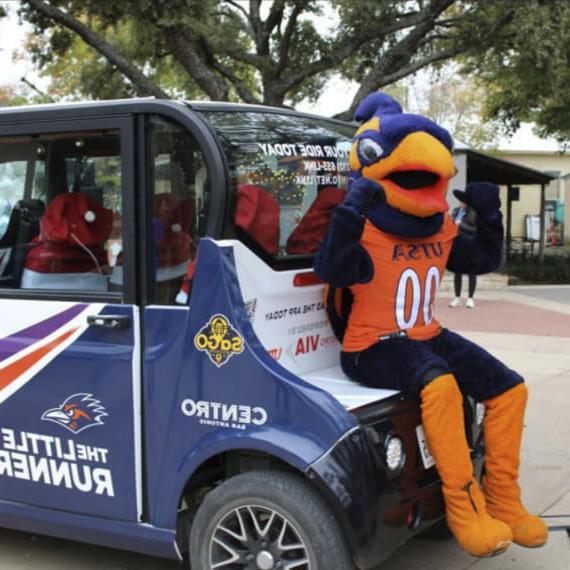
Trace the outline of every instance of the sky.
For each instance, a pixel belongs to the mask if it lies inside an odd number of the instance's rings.
[[[0,19],[0,69],[2,73],[2,83],[8,83],[19,84],[22,76],[25,76],[28,80],[38,81],[37,73],[30,62],[18,62],[16,65],[12,60],[14,51],[22,49],[25,36],[29,29],[24,26],[19,24],[16,12],[18,1],[0,2],[9,11],[9,17]]]
[[[22,49],[25,36],[29,31],[28,27],[19,23],[16,13],[18,0],[0,2],[9,11],[9,17],[0,19],[0,69],[2,73],[2,83],[20,84],[22,76],[42,89],[47,88],[48,80],[40,77],[30,61],[13,61],[14,52]],[[327,116],[331,116],[343,111],[348,108],[358,87],[357,83],[347,81],[338,76],[332,76],[320,97],[315,103],[303,102],[296,107],[300,110]],[[514,151],[532,151],[537,150],[555,152],[559,149],[558,143],[553,140],[540,138],[533,133],[532,125],[525,124],[509,139],[503,139],[499,141],[499,150]],[[318,26],[325,31],[333,22],[326,14]]]

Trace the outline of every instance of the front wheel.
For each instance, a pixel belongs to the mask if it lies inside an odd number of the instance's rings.
[[[299,476],[279,471],[252,471],[229,479],[207,494],[193,521],[190,537],[190,557],[192,570],[268,570],[272,569],[291,570],[353,570],[353,566],[341,529],[322,497],[305,481]]]

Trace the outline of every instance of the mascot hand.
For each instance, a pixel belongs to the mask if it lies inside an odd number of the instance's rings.
[[[462,202],[473,208],[477,214],[484,216],[489,215],[499,210],[501,203],[499,196],[499,187],[494,184],[486,182],[476,182],[468,184],[465,191],[454,190],[454,195]]]
[[[345,198],[345,204],[354,208],[359,212],[364,214],[369,210],[386,201],[383,187],[375,181],[365,177],[361,177],[351,182],[350,189]]]

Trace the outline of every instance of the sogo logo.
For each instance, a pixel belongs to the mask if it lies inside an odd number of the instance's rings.
[[[195,347],[199,350],[207,353],[211,361],[218,367],[223,366],[233,355],[243,353],[243,339],[239,334],[232,326],[227,317],[220,314],[215,314],[209,321],[196,335],[194,341]]]

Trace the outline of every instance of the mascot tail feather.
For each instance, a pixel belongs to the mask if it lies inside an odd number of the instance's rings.
[[[486,471],[484,489],[488,511],[493,517],[506,523],[512,531],[514,542],[524,547],[535,548],[545,545],[548,539],[548,530],[544,522],[538,517],[529,514],[521,503],[518,482],[519,460],[523,427],[524,414],[528,393],[526,386],[521,383],[500,395],[485,402],[486,411],[484,423],[484,431],[486,454]]]
[[[335,335],[338,341],[342,343],[347,328],[354,297],[349,288],[336,288],[326,284],[324,295],[326,312]]]
[[[421,391],[421,414],[427,440],[435,459],[438,472],[442,480],[448,526],[460,544],[469,554],[479,557],[493,556],[504,552],[509,546],[513,538],[510,528],[504,523],[494,519],[487,513],[484,496],[473,476],[473,470],[464,425],[462,396],[453,375],[447,374],[437,378]]]

